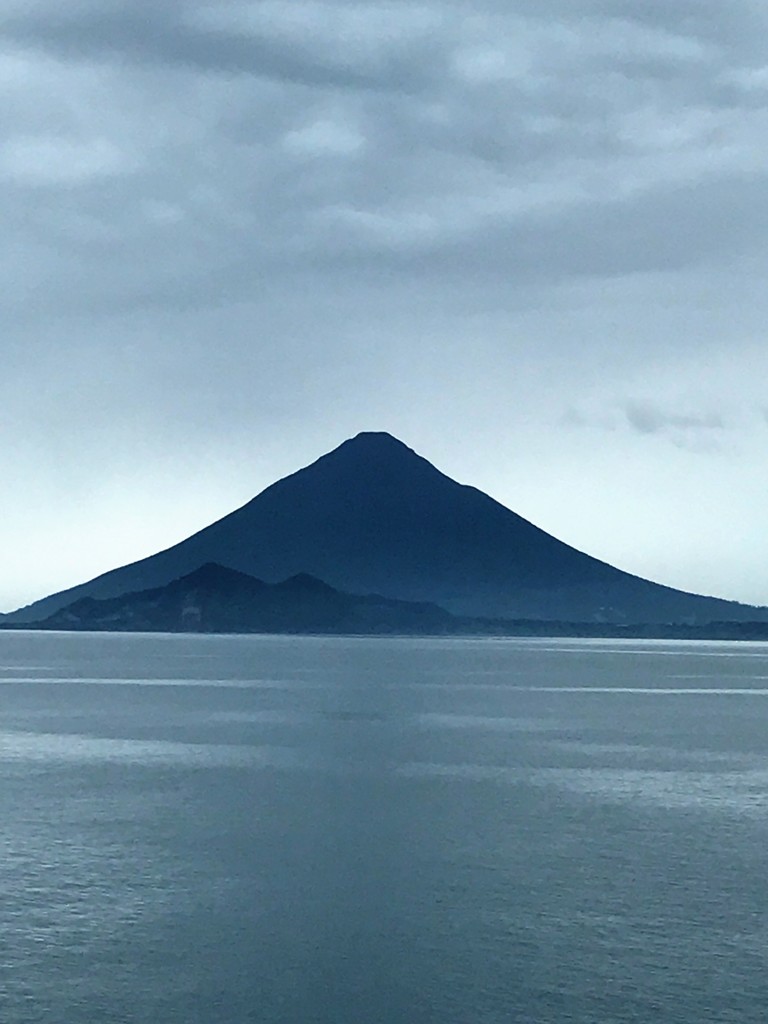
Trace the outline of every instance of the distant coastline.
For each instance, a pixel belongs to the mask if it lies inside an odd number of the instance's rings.
[[[343,592],[304,572],[275,585],[215,563],[209,563],[166,585],[107,599],[82,598],[37,622],[18,622],[0,619],[0,630],[12,631],[145,633],[325,636],[379,636],[469,638],[549,638],[768,641],[768,621],[714,621],[707,623],[629,623],[587,622],[523,618],[511,619],[454,615],[435,603],[402,601],[374,594],[360,595]]]
[[[314,636],[455,639],[492,639],[513,638],[665,640],[691,641],[768,642],[768,623],[713,623],[709,626],[694,626],[686,627],[675,624],[666,627],[656,624],[621,627],[609,625],[599,627],[588,623],[530,622],[511,620],[492,628],[474,630],[468,629],[411,632],[379,630],[373,631],[330,631],[268,630],[227,630],[159,629],[120,627],[54,627],[42,624],[5,623],[0,620],[0,632],[135,633],[169,633],[194,636],[205,635],[233,636],[264,635],[305,637]]]

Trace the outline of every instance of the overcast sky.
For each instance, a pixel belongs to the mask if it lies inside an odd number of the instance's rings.
[[[686,589],[768,604],[768,343],[768,8],[762,0],[457,0],[200,2],[180,0],[2,0],[0,76],[0,266],[0,609],[7,610],[174,543],[362,429],[389,430],[460,481],[474,484],[565,541],[633,572]]]

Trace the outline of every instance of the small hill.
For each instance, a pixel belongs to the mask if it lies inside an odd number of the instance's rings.
[[[397,633],[442,633],[450,627],[452,617],[437,606],[389,600],[375,595],[357,596],[340,592],[308,574],[299,574],[277,584],[269,584],[250,576],[214,563],[208,563],[191,573],[164,586],[107,599],[83,598],[57,611],[36,626],[47,629],[82,630],[189,632],[339,633],[348,634]]]

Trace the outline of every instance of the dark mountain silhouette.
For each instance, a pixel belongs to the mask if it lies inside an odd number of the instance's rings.
[[[273,585],[212,562],[165,586],[105,599],[81,598],[31,627],[39,630],[138,632],[320,634],[329,635],[377,635],[593,637],[616,638],[767,641],[768,621],[712,622],[704,625],[647,623],[625,624],[547,620],[516,620],[454,616],[434,604],[398,601],[375,595],[360,596],[341,592],[308,574],[300,574]],[[0,622],[0,630],[31,628],[29,624]]]
[[[340,592],[308,574],[299,574],[277,584],[269,584],[243,573],[209,562],[192,573],[161,587],[101,600],[90,597],[82,598],[60,610],[38,625],[42,628],[72,630],[302,633],[443,633],[452,625],[452,616],[435,605],[391,600],[376,595],[358,596]]]
[[[451,480],[402,443],[386,433],[362,433],[298,472],[273,484],[246,505],[171,548],[43,600],[10,615],[9,622],[38,621],[81,597],[108,598],[164,585],[211,561],[272,582],[306,572],[350,593],[375,593],[402,600],[435,603],[458,615],[592,622],[707,622],[713,620],[760,620],[768,618],[768,610],[682,592],[630,575],[562,543],[476,489]]]

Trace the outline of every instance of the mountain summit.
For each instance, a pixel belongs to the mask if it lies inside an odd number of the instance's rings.
[[[171,548],[33,604],[8,617],[15,622],[40,620],[81,597],[109,598],[164,585],[211,562],[272,582],[307,573],[343,591],[410,601],[432,602],[461,615],[613,622],[699,622],[766,618],[768,611],[682,592],[635,577],[562,543],[476,489],[450,479],[400,441],[386,433],[361,433],[305,468],[273,484],[241,508]]]

